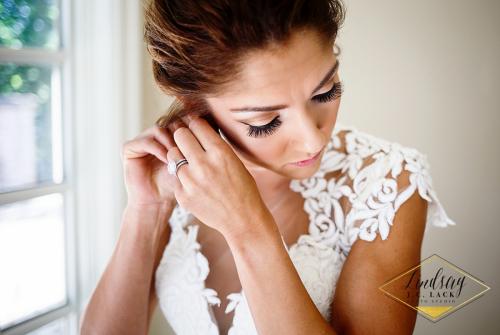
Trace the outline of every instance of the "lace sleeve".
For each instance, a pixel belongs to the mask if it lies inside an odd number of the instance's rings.
[[[379,233],[382,240],[387,239],[396,213],[402,204],[416,192],[424,199],[428,201],[426,229],[431,225],[441,227],[445,227],[456,224],[447,215],[434,190],[427,157],[415,149],[402,146],[393,142],[387,150],[378,152],[372,155],[372,162],[360,170],[353,179],[353,194],[351,198],[351,208],[346,218],[346,227],[352,244],[357,237],[367,241],[373,241]]]

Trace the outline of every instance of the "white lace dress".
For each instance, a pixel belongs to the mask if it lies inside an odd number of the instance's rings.
[[[417,150],[367,134],[352,127],[345,126],[337,123],[322,159],[319,170],[310,178],[290,181],[290,188],[304,197],[304,211],[309,215],[309,232],[300,236],[287,251],[306,289],[323,317],[329,321],[336,283],[345,260],[354,242],[358,238],[372,242],[378,233],[384,240],[388,238],[395,214],[400,206],[416,191],[429,202],[426,230],[429,224],[442,227],[456,224],[447,215],[433,189],[427,157]],[[216,291],[205,286],[205,281],[210,270],[207,259],[203,254],[197,240],[198,224],[189,224],[191,213],[177,205],[169,221],[172,233],[156,272],[156,290],[161,310],[177,335],[212,335],[220,333],[211,305],[220,305],[221,301]],[[234,312],[233,321],[228,335],[249,335],[258,334],[243,290],[228,295],[229,303],[224,313]],[[330,172],[336,172],[336,178],[327,177]],[[407,170],[405,179],[401,177],[403,170]]]

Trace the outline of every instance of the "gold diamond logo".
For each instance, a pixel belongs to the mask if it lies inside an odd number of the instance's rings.
[[[411,308],[415,310],[421,315],[431,321],[436,322],[483,295],[486,292],[491,289],[486,284],[460,268],[437,255],[433,255],[425,259],[415,266],[385,283],[379,287],[385,294]]]

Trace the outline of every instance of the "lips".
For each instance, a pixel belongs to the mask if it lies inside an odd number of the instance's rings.
[[[321,149],[319,152],[312,157],[308,159],[301,161],[299,161],[299,163],[302,162],[306,162],[312,160],[313,160],[318,157],[321,152]]]
[[[324,148],[324,146],[321,150],[312,157],[308,159],[300,161],[295,162],[291,163],[297,165],[302,165],[314,162],[320,155]]]

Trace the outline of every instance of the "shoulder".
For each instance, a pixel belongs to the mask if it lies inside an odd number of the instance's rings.
[[[421,247],[427,222],[442,227],[455,224],[446,214],[433,187],[429,163],[426,155],[414,148],[386,140],[352,128],[342,127],[331,135],[336,137],[338,151],[330,153],[336,162],[335,170],[326,169],[323,174],[328,183],[342,181],[350,188],[348,200],[343,208],[346,214],[343,229],[345,250],[349,252],[339,278],[333,305],[332,326],[346,333],[360,333],[386,331],[391,328],[394,333],[411,333],[415,324],[416,312],[387,297],[377,288],[385,282],[420,262]]]
[[[359,179],[358,175],[366,173],[368,167],[374,168],[374,163],[379,169],[377,175],[388,175],[390,172],[392,178],[397,178],[406,165],[412,166],[413,170],[428,170],[429,166],[427,156],[415,148],[410,146],[406,146],[394,141],[390,141],[384,138],[367,133],[351,126],[339,124],[332,133],[321,168],[326,176],[335,176],[334,172],[343,172],[351,179]]]
[[[385,240],[378,236],[368,240],[359,239],[352,247],[345,261],[337,283],[333,304],[332,325],[343,333],[360,334],[372,332],[377,333],[412,334],[417,316],[415,311],[385,295],[379,288],[384,283],[414,266],[420,261],[427,209],[427,201],[421,197],[416,191],[401,207],[395,216],[389,237]]]
[[[434,189],[430,168],[427,156],[413,147],[404,145],[361,131],[354,127],[339,124],[332,134],[328,148],[323,158],[318,174],[329,183],[336,183],[349,188],[349,192],[344,192],[347,196],[342,203],[345,216],[344,228],[349,233],[347,244],[351,245],[358,237],[367,241],[372,241],[379,235],[382,240],[387,239],[392,227],[395,223],[396,213],[402,212],[397,216],[402,220],[409,221],[403,216],[413,216],[417,210],[424,212],[424,224],[429,223],[436,226],[444,227],[455,224],[447,215]],[[405,212],[400,208],[407,202]]]

